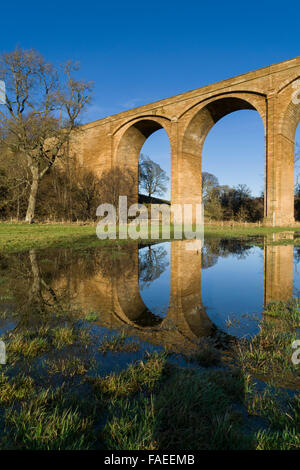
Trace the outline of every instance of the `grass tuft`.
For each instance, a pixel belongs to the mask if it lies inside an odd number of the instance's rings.
[[[68,402],[67,398],[62,395],[61,391],[53,392],[47,390],[42,392],[33,399],[23,404],[20,410],[8,410],[6,414],[6,438],[12,448],[18,449],[35,450],[75,450],[87,449],[91,447],[93,442],[93,437],[91,431],[91,419],[83,416],[78,408],[72,408]]]
[[[8,406],[12,405],[16,401],[20,401],[25,400],[32,396],[35,390],[35,386],[34,382],[32,378],[23,374],[19,374],[12,378],[7,377],[4,373],[0,373],[0,406]]]
[[[60,374],[65,377],[73,377],[76,375],[84,375],[88,370],[84,361],[77,357],[73,357],[68,359],[48,360],[46,363],[48,370],[50,374]]]
[[[124,331],[120,333],[116,334],[109,336],[110,335],[105,335],[100,344],[99,349],[103,354],[110,352],[137,352],[140,347],[138,343],[134,341],[128,342],[128,338]]]
[[[139,361],[139,362],[129,366],[126,370],[118,374],[113,373],[104,377],[99,377],[95,379],[90,379],[96,391],[102,395],[107,395],[114,398],[132,395],[145,389],[149,391],[153,389],[156,383],[160,380],[166,369],[166,360],[164,355],[153,354],[145,361]]]

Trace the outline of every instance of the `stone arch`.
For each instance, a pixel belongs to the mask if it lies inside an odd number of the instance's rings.
[[[136,179],[135,182],[136,201],[138,194],[138,171],[139,157],[141,149],[146,140],[155,132],[160,129],[164,129],[166,132],[169,139],[171,151],[172,154],[171,128],[171,124],[168,118],[161,116],[142,116],[126,123],[116,130],[113,135],[114,139],[113,165],[128,168],[134,173]]]
[[[264,95],[255,93],[239,92],[213,97],[189,109],[183,117],[184,123],[181,132],[182,138],[179,153],[179,169],[178,174],[176,203],[188,203],[192,204],[201,203],[202,199],[202,183],[201,179],[202,167],[202,148],[207,135],[213,126],[221,119],[227,115],[236,111],[247,109],[257,111],[262,119],[266,129],[266,99]]]

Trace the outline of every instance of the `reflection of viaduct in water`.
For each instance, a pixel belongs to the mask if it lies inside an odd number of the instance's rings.
[[[292,297],[293,287],[293,244],[281,245],[269,244],[270,240],[266,240],[264,250],[264,306],[271,302],[280,300],[285,301]],[[279,237],[282,238],[282,234],[275,234],[271,241],[275,242],[279,241]],[[285,234],[286,239],[292,239],[294,235],[290,232]]]
[[[101,311],[100,320],[101,325],[114,329],[125,326],[132,328],[131,333],[146,341],[156,344],[163,345],[173,350],[177,350],[195,344],[201,336],[208,336],[216,329],[208,317],[202,303],[201,294],[201,250],[187,250],[188,241],[173,241],[171,245],[171,292],[169,308],[166,316],[160,322],[154,321],[154,317],[145,305],[141,297],[139,287],[139,258],[137,245],[128,245],[126,254],[117,257],[114,261],[114,267],[110,269],[110,275],[100,272],[93,277],[80,283],[77,300],[84,307],[91,310]],[[264,251],[264,305],[274,300],[286,300],[292,296],[293,278],[293,245],[270,245],[266,243]]]
[[[138,250],[133,253],[134,267],[129,280],[125,272],[121,279],[115,281],[114,291],[114,310],[119,319],[139,330],[138,335],[157,343],[178,345],[188,340],[194,342],[201,336],[208,336],[213,326],[206,314],[202,304],[201,293],[201,250],[186,250],[188,241],[174,241],[171,245],[171,287],[170,302],[167,314],[162,321],[150,330],[142,326],[140,321],[147,313],[147,309],[141,298],[139,289]]]
[[[199,337],[209,335],[214,327],[207,316],[202,304],[201,295],[201,250],[187,250],[186,247],[189,241],[174,241],[171,245],[171,289],[170,302],[167,314],[161,321],[157,321],[145,305],[141,297],[139,287],[139,257],[137,244],[128,245],[126,254],[118,256],[115,260],[115,265],[110,276],[104,275],[100,272],[90,279],[81,282],[78,292],[77,301],[85,307],[92,310],[101,310],[100,321],[101,325],[111,328],[127,326],[133,329],[131,333],[146,341],[168,347],[175,350],[196,342]]]

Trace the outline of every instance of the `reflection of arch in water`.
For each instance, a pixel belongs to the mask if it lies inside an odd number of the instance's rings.
[[[152,338],[153,334],[157,336],[161,336],[158,331],[157,325],[167,340],[165,331],[169,330],[169,336],[173,335],[173,339],[179,335],[186,339],[195,341],[201,336],[208,335],[213,327],[203,307],[201,297],[201,251],[193,250],[187,250],[187,245],[193,242],[185,241],[175,241],[171,243],[171,298],[169,308],[166,317],[155,322],[155,332],[149,333]],[[134,267],[130,272],[130,277],[126,273],[115,281],[113,299],[114,297],[114,311],[120,320],[133,327],[139,329],[143,326],[151,326],[143,323],[143,319],[148,315],[150,319],[150,313],[141,298],[139,289],[138,254],[138,247],[131,247],[131,257]],[[156,316],[152,316],[152,321],[155,317]]]
[[[169,307],[170,301],[170,243],[155,243],[140,247],[138,255],[139,270],[139,289],[142,300],[151,312],[149,312],[152,318],[152,322],[148,323],[149,326],[158,322],[160,323],[163,319],[162,317],[166,315]]]
[[[139,267],[138,244],[129,244],[127,248],[128,253],[125,262],[130,259],[130,269],[128,269],[128,265],[121,268],[118,276],[112,279],[113,289],[113,307],[114,311],[121,321],[132,326],[150,326],[159,323],[156,317],[151,313],[142,300],[139,289]]]
[[[195,339],[200,337],[209,335],[213,325],[207,315],[202,303],[201,292],[201,249],[194,246],[194,249],[187,249],[195,243],[192,241],[173,241],[171,245],[171,301],[169,310],[167,316],[168,321],[172,321],[185,336]]]

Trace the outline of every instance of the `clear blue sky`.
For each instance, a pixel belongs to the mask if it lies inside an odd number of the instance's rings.
[[[0,51],[10,51],[17,45],[26,48],[36,48],[49,60],[59,63],[69,59],[80,60],[82,77],[95,82],[95,88],[93,102],[83,121],[89,121],[170,96],[261,67],[300,55],[299,12],[299,2],[294,1],[277,4],[273,1],[232,2],[166,1],[91,2],[59,1],[49,2],[2,2],[0,17],[1,38]],[[208,135],[204,150],[203,170],[215,173],[222,184],[247,183],[255,194],[259,194],[263,186],[264,159],[263,130],[258,113],[243,111],[226,117],[217,124]],[[157,132],[145,145],[143,151],[159,162],[164,168],[169,169],[168,142],[164,139],[163,132]],[[300,141],[299,127],[296,139]]]

